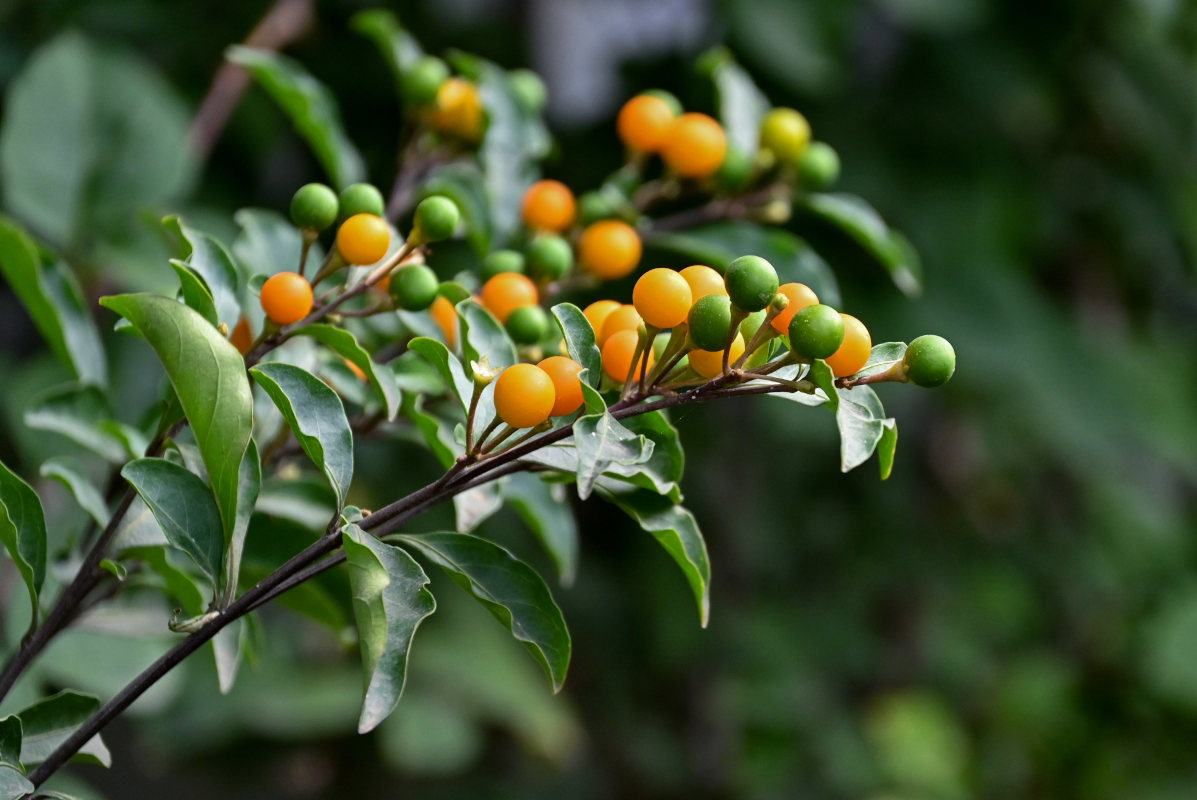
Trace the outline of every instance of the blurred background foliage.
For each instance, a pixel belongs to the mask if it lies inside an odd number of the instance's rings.
[[[197,658],[146,697],[109,733],[114,769],[77,768],[83,796],[262,797],[623,797],[958,799],[967,798],[1192,798],[1197,773],[1197,596],[1194,495],[1197,478],[1197,12],[1186,0],[855,0],[831,4],[802,0],[526,0],[399,3],[402,20],[432,53],[452,46],[545,74],[558,146],[546,171],[580,190],[593,186],[622,159],[610,120],[622,99],[656,85],[697,106],[705,101],[693,59],[709,45],[726,43],[777,104],[798,107],[843,157],[842,188],[868,197],[922,254],[927,291],[907,300],[850,243],[802,218],[791,227],[816,242],[838,272],[845,309],[869,321],[877,342],[939,332],[955,344],[961,367],[941,391],[880,390],[903,429],[893,478],[881,484],[871,468],[840,475],[833,420],[766,398],[684,411],[675,416],[688,451],[687,500],[705,530],[714,570],[710,629],[699,629],[684,581],[657,544],[597,500],[578,507],[583,557],[575,586],[555,590],[574,635],[574,661],[564,693],[553,698],[533,663],[479,610],[447,591],[414,650],[408,692],[394,717],[370,737],[354,735],[361,680],[354,647],[278,608],[255,624],[254,651],[230,697],[220,698],[210,662]],[[165,206],[231,240],[233,210],[248,205],[283,210],[295,186],[323,175],[284,117],[259,89],[247,94],[205,165],[187,163],[183,134],[228,44],[243,40],[268,2],[157,3],[150,0],[0,0],[0,116],[24,101],[69,128],[73,108],[104,134],[71,155],[84,169],[32,163],[0,174],[4,208],[69,255],[94,297],[118,287],[170,286],[165,245],[151,223]],[[347,25],[362,2],[320,2],[312,31],[286,49],[334,90],[375,183],[390,184],[399,111],[384,63]],[[59,640],[30,681],[109,693],[162,648],[162,615],[126,609]],[[0,294],[3,458],[25,473],[63,444],[20,428],[30,394],[64,378],[7,289]],[[362,443],[363,506],[395,496],[433,474],[433,460],[415,444]],[[78,97],[51,98],[29,89],[47,47],[66,49]],[[135,398],[153,366],[133,351],[113,358],[113,382]],[[481,530],[535,558],[530,537],[506,510]],[[13,186],[46,181],[55,203],[41,207]]]

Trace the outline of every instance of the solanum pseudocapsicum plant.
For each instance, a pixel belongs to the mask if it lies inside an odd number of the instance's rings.
[[[773,109],[728,54],[715,50],[699,63],[714,89],[716,119],[656,90],[632,97],[615,124],[628,158],[598,189],[581,194],[538,173],[549,139],[539,116],[545,92],[537,76],[455,52],[446,62],[426,54],[385,12],[365,12],[354,22],[390,63],[406,116],[399,168],[389,198],[361,179],[362,162],[340,125],[333,97],[295,62],[273,53],[237,48],[229,52],[280,103],[341,192],[316,182],[296,190],[288,222],[276,213],[245,209],[235,216],[243,231],[231,248],[177,216],[162,223],[178,254],[165,265],[179,280],[174,295],[131,293],[100,298],[101,320],[153,350],[165,375],[160,395],[140,421],[122,421],[113,413],[101,337],[73,273],[12,219],[0,220],[0,267],[40,331],[77,380],[33,401],[26,423],[68,437],[85,457],[109,464],[109,480],[99,487],[64,460],[42,465],[41,473],[63,483],[91,520],[68,548],[50,553],[41,501],[32,486],[6,467],[0,469],[0,532],[28,590],[31,626],[0,675],[1,695],[83,611],[127,592],[159,591],[177,609],[166,624],[182,638],[113,698],[63,691],[0,721],[0,797],[25,797],[74,756],[108,763],[99,731],[184,658],[211,641],[223,690],[234,680],[244,617],[329,568],[347,570],[367,686],[358,728],[369,732],[393,711],[403,690],[408,652],[420,622],[437,608],[426,569],[434,565],[486,606],[544,668],[555,690],[563,684],[570,657],[569,633],[546,580],[517,556],[474,532],[514,491],[517,472],[542,478],[518,483],[522,514],[557,504],[562,481],[613,502],[660,542],[682,570],[706,624],[710,567],[696,519],[681,505],[681,446],[667,411],[685,404],[764,393],[836,415],[845,471],[877,452],[883,478],[892,466],[897,429],[868,383],[943,384],[955,369],[952,347],[937,336],[874,345],[864,322],[840,310],[833,272],[803,240],[783,227],[795,210],[836,225],[882,263],[903,290],[918,289],[918,265],[908,244],[857,197],[824,193],[838,176],[838,158],[794,109]],[[355,438],[419,436],[445,469],[434,481],[371,512],[352,505]],[[266,497],[305,497],[290,513],[313,537],[254,581],[242,561]],[[576,531],[532,525],[565,580],[576,570]],[[411,534],[408,523],[448,499],[456,503],[456,530]],[[64,576],[51,596],[47,574]]]

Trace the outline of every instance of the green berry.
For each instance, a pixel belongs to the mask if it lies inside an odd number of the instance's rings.
[[[527,248],[527,270],[532,279],[549,281],[558,280],[568,273],[573,265],[573,252],[568,242],[559,235],[539,235],[531,241]]]
[[[508,272],[525,273],[525,256],[517,251],[509,250],[499,250],[488,254],[481,264],[481,278],[483,282],[499,274]]]
[[[436,274],[426,265],[414,264],[401,267],[391,275],[389,289],[397,304],[406,311],[420,311],[430,307],[438,293],[439,283]]]
[[[412,234],[413,239],[419,243],[434,242],[449,238],[456,229],[460,221],[460,213],[455,203],[444,195],[431,195],[423,200],[417,205],[414,216]]]
[[[357,214],[364,213],[380,217],[384,215],[385,203],[381,192],[371,184],[365,183],[355,183],[342,190],[338,199],[338,219],[342,221]]]
[[[903,368],[909,380],[919,386],[928,388],[940,386],[951,378],[955,369],[955,353],[951,344],[945,339],[936,335],[923,335],[912,341],[907,348],[903,361]]]
[[[791,350],[800,356],[812,359],[829,357],[838,350],[844,339],[844,325],[842,317],[839,312],[827,305],[815,304],[804,308],[797,312],[790,321],[789,336]]]
[[[534,113],[538,113],[544,108],[547,97],[547,92],[544,82],[535,72],[527,69],[512,70],[508,75],[511,89],[526,109]]]
[[[749,256],[737,258],[729,265],[725,275],[726,286],[732,302],[740,309],[751,312],[763,309],[768,305],[778,290],[779,282],[775,269],[768,261],[758,256]]]
[[[613,204],[606,199],[599,191],[589,191],[580,195],[577,201],[579,221],[585,226],[600,220],[616,216],[616,210]]]
[[[741,323],[739,327],[739,332],[743,336],[745,343],[750,342],[762,325],[767,316],[767,309],[762,309],[748,315]]]
[[[729,145],[725,153],[724,159],[716,175],[716,179],[723,188],[730,190],[737,190],[743,188],[748,182],[753,173],[754,162],[753,158],[739,149]]]
[[[530,345],[535,343],[545,336],[549,325],[548,315],[540,306],[534,305],[517,307],[508,315],[505,325],[507,331],[514,343],[521,345]]]
[[[317,231],[325,230],[336,221],[338,205],[337,196],[332,189],[322,183],[309,183],[297,190],[293,196],[290,207],[291,218],[295,225],[302,229]]]
[[[664,101],[673,112],[676,117],[683,113],[684,109],[681,103],[676,96],[669,92],[662,89],[651,89],[640,93],[641,94],[655,97]]]
[[[831,146],[825,143],[816,141],[811,143],[798,160],[799,177],[804,187],[814,190],[821,190],[826,189],[833,185],[838,179],[840,171],[840,161],[837,153]]]
[[[401,91],[408,104],[417,107],[429,105],[436,100],[439,88],[450,76],[450,70],[443,60],[432,56],[422,56],[401,73]]]
[[[455,282],[447,281],[439,283],[437,293],[445,298],[455,305],[466,299],[471,297],[470,291],[460,284]]]
[[[770,152],[781,162],[794,162],[803,152],[810,142],[810,127],[805,117],[794,109],[786,108],[775,108],[766,114],[761,122],[760,144],[761,148]]]
[[[687,318],[690,338],[699,349],[710,351],[722,350],[727,344],[732,322],[731,302],[727,296],[716,294],[702,296],[692,305]]]

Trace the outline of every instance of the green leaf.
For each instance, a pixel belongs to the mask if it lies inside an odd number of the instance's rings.
[[[60,261],[44,264],[33,241],[22,228],[9,218],[0,214],[0,271],[29,314],[44,339],[58,358],[71,367],[80,382],[104,388],[107,381],[106,358],[101,339],[79,285],[66,265]]]
[[[219,326],[220,316],[213,299],[212,294],[201,276],[183,262],[176,259],[171,259],[170,263],[175,272],[180,284],[180,293],[185,304],[196,311],[214,326]]]
[[[122,558],[143,562],[162,583],[156,585],[188,616],[195,616],[201,614],[206,604],[203,593],[191,574],[180,569],[170,562],[167,552],[174,553],[166,545],[156,546],[135,546],[124,549]],[[151,514],[147,507],[144,513]]]
[[[185,264],[199,276],[211,295],[218,318],[217,322],[224,322],[231,330],[241,317],[239,272],[224,245],[211,236],[187,225],[178,216],[169,216],[162,223],[175,240],[177,249]],[[184,285],[184,297],[188,289]]]
[[[597,479],[614,464],[628,465],[643,464],[652,456],[653,443],[645,437],[635,435],[608,413],[583,416],[574,423],[573,437],[578,456],[577,489],[580,498],[585,499],[589,496]]]
[[[883,421],[883,429],[881,438],[877,446],[880,480],[887,480],[892,472],[898,436],[896,420],[890,418]]]
[[[226,547],[224,574],[224,594],[221,605],[225,606],[234,599],[240,575],[240,567],[245,541],[261,488],[262,477],[260,456],[255,442],[251,438],[240,466],[238,478],[238,489],[236,514],[232,533],[228,540]]]
[[[651,236],[647,243],[653,247],[682,254],[695,263],[707,264],[722,272],[737,256],[755,254],[767,259],[776,269],[781,283],[800,282],[810,287],[823,303],[838,307],[841,302],[838,284],[830,267],[804,240],[787,231],[755,222],[739,220],[714,223],[680,233],[658,234]]]
[[[39,612],[38,597],[45,577],[47,554],[47,536],[44,514],[40,500],[34,490],[24,481],[0,462],[0,522],[0,538],[14,561],[26,585],[29,594],[33,616],[36,621]]]
[[[455,162],[437,170],[424,182],[421,197],[437,194],[449,197],[460,210],[467,241],[478,255],[482,256],[489,252],[492,238],[492,228],[491,213],[485,176],[475,163],[469,162]]]
[[[229,60],[246,68],[289,116],[297,131],[307,142],[337,187],[342,188],[364,179],[365,169],[361,156],[345,134],[334,95],[296,61],[276,53],[233,45],[225,51]]]
[[[903,360],[907,346],[905,342],[888,342],[874,345],[871,350],[870,355],[865,365],[856,374],[856,378],[884,372],[891,368],[894,364]]]
[[[61,247],[89,244],[114,232],[126,234],[140,209],[158,206],[184,192],[193,172],[188,133],[191,113],[154,69],[127,48],[101,46],[76,32],[67,32],[38,50],[10,86],[0,138],[0,171],[3,175],[4,205],[43,236]]]
[[[343,545],[348,565],[366,685],[358,732],[365,733],[373,729],[393,712],[403,692],[411,643],[419,624],[436,610],[436,601],[426,587],[430,580],[417,562],[404,549],[383,543],[354,525],[343,528]]]
[[[117,554],[131,548],[150,547],[167,547],[169,544],[149,507],[139,497],[135,499],[119,524],[113,538],[112,550]]]
[[[370,40],[376,47],[386,63],[396,84],[396,89],[400,88],[403,71],[424,53],[418,42],[401,24],[395,14],[388,10],[379,8],[357,12],[350,20],[350,27]]]
[[[552,312],[560,327],[570,357],[587,370],[588,382],[591,386],[598,386],[603,376],[601,354],[596,342],[595,332],[581,310],[573,304],[563,303],[552,306]]]
[[[298,271],[303,244],[302,235],[297,227],[288,218],[273,210],[254,208],[243,208],[234,213],[234,219],[240,227],[240,232],[232,243],[232,251],[237,261],[251,275],[271,275],[285,271]],[[319,264],[324,256],[318,244],[313,243],[308,255],[308,264]]]
[[[450,532],[437,532],[415,536],[403,535],[395,537],[444,569],[457,584],[471,593],[527,648],[546,671],[556,692],[561,689],[569,663],[571,643],[564,619],[546,584],[537,572],[503,548],[489,541],[469,535]]]
[[[340,398],[325,383],[301,368],[278,362],[260,364],[250,372],[274,402],[293,431],[301,448],[329,480],[338,498],[338,508],[343,507],[353,475],[353,436]]]
[[[101,304],[126,318],[153,347],[162,363],[194,433],[216,497],[226,541],[232,537],[238,504],[239,470],[251,437],[252,421],[252,396],[241,353],[199,314],[172,299],[148,294],[134,294],[102,298]]]
[[[42,476],[56,480],[66,488],[81,508],[88,513],[98,527],[102,529],[109,523],[110,512],[99,490],[91,483],[75,460],[67,457],[54,457],[41,464],[39,471]]]
[[[855,241],[884,267],[897,287],[908,296],[916,296],[921,292],[922,276],[921,262],[912,245],[902,234],[888,227],[877,211],[863,199],[855,195],[840,193],[826,194],[812,193],[802,198],[801,205],[820,218],[837,227]]]
[[[200,478],[183,467],[161,458],[144,458],[130,462],[120,472],[151,510],[170,544],[185,552],[211,581],[214,589],[219,589],[225,545],[219,510],[214,499],[212,489]]]
[[[478,361],[484,356],[488,358],[492,368],[502,369],[517,363],[518,359],[514,345],[502,325],[487,311],[471,299],[466,299],[456,305],[460,316],[464,358],[467,365],[471,362]]]
[[[616,476],[635,485],[669,497],[675,502],[681,502],[680,481],[684,472],[685,460],[677,430],[660,410],[625,418],[622,423],[631,433],[641,435],[652,443],[651,456],[646,460],[633,464],[614,464],[605,474]]]
[[[835,376],[830,366],[822,359],[818,359],[812,362],[807,377],[817,385],[825,394],[829,405],[833,411],[837,411],[839,407],[839,391],[835,385]]]
[[[503,499],[500,490],[505,478],[497,481],[485,483],[454,495],[453,500],[455,515],[455,527],[458,533],[470,533],[503,507]]]
[[[219,631],[211,641],[211,648],[213,653],[218,682],[218,689],[222,695],[227,695],[233,688],[239,668],[244,656],[247,631],[246,618],[240,618]]]
[[[642,528],[657,539],[682,570],[697,601],[701,626],[706,627],[709,616],[710,563],[705,543],[692,513],[668,498],[643,489],[630,492],[604,492],[604,496],[634,518]]]
[[[402,392],[429,395],[438,395],[444,392],[447,383],[440,377],[439,371],[418,353],[408,350],[389,364],[394,372],[397,385]]]
[[[719,48],[704,55],[711,68],[711,77],[715,88],[720,120],[727,135],[728,144],[746,154],[752,155],[758,151],[761,119],[772,105],[747,72],[734,59],[726,48]]]
[[[472,396],[473,382],[467,375],[461,363],[442,341],[426,337],[416,337],[409,342],[409,348],[433,366],[454,392],[463,409],[467,409]]]
[[[454,439],[453,424],[423,410],[423,397],[409,394],[403,397],[403,414],[411,420],[443,467],[449,468],[464,450]]]
[[[561,584],[571,586],[576,576],[579,546],[577,525],[567,500],[565,488],[559,484],[548,484],[532,473],[520,472],[506,477],[501,490],[504,499],[518,514],[540,542],[556,566]]]
[[[295,335],[302,335],[312,337],[355,365],[364,373],[375,388],[383,404],[387,419],[392,420],[398,411],[400,403],[400,394],[395,382],[393,373],[376,365],[366,350],[362,348],[353,334],[346,330],[327,324],[319,323],[306,326],[295,331]]]
[[[21,763],[28,767],[42,762],[100,707],[100,702],[97,697],[68,690],[63,690],[19,712],[23,733],[21,752]],[[96,735],[83,746],[73,759],[110,767],[111,757],[100,736]]]
[[[146,443],[140,433],[112,419],[113,412],[103,392],[93,386],[77,384],[67,384],[47,390],[33,399],[24,416],[24,422],[30,428],[54,432],[114,463],[122,463],[143,454]]]
[[[877,447],[887,428],[892,428],[893,432],[887,445],[888,453],[881,453],[883,475],[887,473],[886,460],[892,467],[893,447],[896,443],[896,428],[892,419],[886,417],[880,401],[870,386],[858,386],[851,389],[838,390],[839,406],[836,412],[837,425],[841,435],[841,468],[844,473],[865,462]]]
[[[20,718],[14,715],[8,715],[0,720],[0,764],[18,769],[20,769],[20,752],[23,733]]]
[[[17,800],[35,791],[33,784],[15,767],[3,764],[0,768],[0,800]]]

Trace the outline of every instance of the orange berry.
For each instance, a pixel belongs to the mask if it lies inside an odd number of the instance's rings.
[[[495,316],[500,323],[505,323],[511,312],[519,307],[537,304],[539,299],[536,286],[529,278],[520,273],[501,273],[489,279],[482,287],[480,298],[481,304]]]
[[[693,300],[697,301],[701,297],[712,294],[728,295],[723,277],[719,272],[708,266],[702,265],[692,265],[681,270],[679,274],[683,277],[690,286]]]
[[[483,112],[479,92],[476,85],[462,78],[454,77],[444,82],[438,89],[435,108],[430,118],[434,127],[441,131],[469,141],[477,141],[482,133]]]
[[[617,118],[617,130],[619,138],[630,149],[643,152],[656,152],[666,140],[675,116],[669,105],[661,98],[650,95],[639,95],[628,100],[621,109]]]
[[[818,304],[819,300],[816,294],[805,284],[792,282],[780,285],[778,291],[789,299],[789,305],[772,319],[771,324],[776,331],[783,334],[788,334],[790,321],[797,312],[805,307]]]
[[[608,315],[614,311],[620,308],[622,304],[614,300],[604,299],[590,304],[583,311],[584,315],[590,323],[595,332],[596,338],[596,342],[603,329],[603,325]]]
[[[865,365],[871,352],[871,337],[865,325],[856,317],[840,312],[844,325],[844,339],[838,350],[825,360],[837,378],[855,374]]]
[[[533,364],[521,363],[505,368],[496,381],[494,397],[496,412],[503,421],[514,428],[527,428],[536,426],[548,419],[554,407],[556,399],[554,381],[547,372]]]
[[[313,292],[310,283],[299,274],[292,272],[281,272],[272,276],[263,284],[260,295],[261,305],[268,318],[276,324],[285,325],[299,321],[308,315],[313,305]]]
[[[551,412],[551,416],[561,416],[571,414],[582,406],[584,399],[579,374],[583,367],[572,359],[562,356],[551,356],[540,361],[537,365],[548,374],[553,383],[555,392],[555,401]]]
[[[575,220],[577,207],[573,192],[564,184],[558,181],[545,179],[532,184],[525,193],[522,203],[522,217],[526,226],[533,229],[558,233],[570,227]]]
[[[637,331],[643,321],[633,305],[621,305],[620,307],[612,311],[606,316],[600,333],[596,340],[600,349],[614,333],[625,330]]]
[[[605,373],[613,380],[619,382],[624,382],[633,368],[633,358],[639,343],[639,331],[625,329],[613,333],[606,341],[602,347],[602,362]],[[650,347],[647,354],[647,369],[651,369],[655,361],[655,357]],[[645,359],[642,355],[636,362],[636,375],[639,376],[639,365]]]
[[[580,263],[594,275],[608,280],[624,277],[635,269],[641,259],[642,247],[639,235],[631,226],[621,221],[608,219],[595,222],[584,230],[579,240],[578,247]]]
[[[692,293],[688,282],[676,271],[664,268],[654,268],[641,275],[633,288],[633,304],[639,314],[647,324],[659,329],[671,328],[686,321],[692,302]]]
[[[699,178],[711,175],[721,166],[726,150],[726,137],[720,124],[708,115],[695,112],[681,114],[673,123],[661,151],[662,156],[667,165],[682,177]]]
[[[690,367],[700,376],[708,379],[716,377],[722,373],[723,363],[723,351],[711,351],[694,349],[688,353]],[[745,343],[741,334],[737,334],[730,347],[729,363],[733,362],[741,356],[745,349]]]
[[[230,342],[235,346],[242,355],[247,354],[252,346],[253,338],[248,319],[246,316],[242,315],[235,326],[229,337]]]
[[[431,317],[441,330],[449,349],[455,348],[458,335],[458,316],[454,306],[446,297],[438,295],[430,307],[429,312]]]
[[[390,230],[387,224],[381,217],[366,213],[351,216],[343,222],[337,232],[336,241],[337,248],[348,264],[359,265],[367,265],[376,263],[386,255],[390,244]]]

